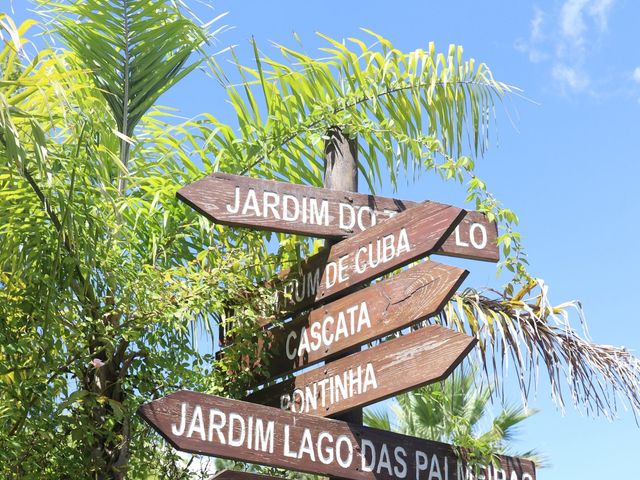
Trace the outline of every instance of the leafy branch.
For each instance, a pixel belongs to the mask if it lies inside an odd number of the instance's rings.
[[[468,289],[455,296],[438,318],[439,323],[475,336],[479,339],[478,358],[488,379],[493,382],[503,378],[508,368],[515,369],[524,403],[530,391],[537,387],[541,367],[546,370],[553,398],[560,407],[564,407],[563,387],[568,388],[573,405],[579,408],[584,407],[588,413],[601,414],[612,419],[617,409],[617,398],[621,396],[627,399],[636,418],[640,412],[640,360],[623,347],[595,344],[590,340],[579,302],[570,302],[553,306],[548,299],[548,286],[540,279],[531,279],[529,283],[513,295],[491,290],[484,292]],[[571,326],[569,310],[577,311],[580,321],[582,334]]]

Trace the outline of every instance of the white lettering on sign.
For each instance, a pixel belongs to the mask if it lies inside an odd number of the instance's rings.
[[[353,206],[349,204],[341,203],[339,205],[339,223],[340,229],[345,230],[351,230],[355,226],[356,220],[355,210]]]
[[[294,305],[301,302],[310,297],[315,296],[320,284],[321,269],[318,267],[313,270],[302,275],[302,278],[294,278],[286,282],[283,287],[284,297],[284,306]],[[276,300],[278,300],[278,292],[275,292]]]
[[[340,230],[349,231],[353,231],[357,225],[357,230],[363,231],[377,224],[377,215],[374,209],[367,206],[354,206],[350,204],[340,202],[338,209],[338,222]]]
[[[333,375],[300,388],[295,388],[291,394],[283,394],[280,398],[280,407],[284,410],[289,410],[295,413],[309,413],[322,408],[327,408],[342,401],[378,388],[375,370],[370,362],[364,368],[360,365],[349,369],[340,374]]]
[[[338,465],[344,468],[349,468],[353,461],[353,445],[348,437],[344,435],[339,435],[336,441],[336,458]],[[346,448],[346,456],[344,453],[345,448],[343,448],[343,444]]]
[[[386,443],[382,444],[379,451],[377,451],[374,443],[364,437],[361,441],[361,470],[365,472],[374,472],[378,475],[384,471],[387,475],[402,479],[407,478],[408,468],[406,459],[407,455],[406,450],[400,446],[396,446],[391,452]]]
[[[348,282],[352,271],[361,274],[385,264],[406,253],[410,253],[411,247],[406,230],[403,226],[399,231],[377,238],[366,245],[360,246],[355,252],[355,257],[350,253],[342,256],[336,261],[328,262],[324,268],[324,281],[321,280],[321,267],[317,267],[311,271],[305,273],[299,278],[293,278],[286,281],[283,287],[285,308],[295,305],[315,296],[322,281],[326,289]]]
[[[305,196],[298,196],[267,191],[258,192],[253,188],[243,189],[236,185],[232,203],[226,203],[226,212],[233,215],[254,216],[267,219],[278,220],[323,226],[328,226],[336,220],[331,218],[329,210],[330,206],[329,200]],[[353,231],[357,225],[358,230],[362,231],[377,224],[377,212],[367,205],[355,206],[349,203],[338,202],[337,207],[337,222],[341,230]],[[387,218],[398,212],[386,209],[383,213]]]
[[[335,262],[329,262],[326,267],[325,272],[326,284],[326,288],[331,288],[337,283],[345,282],[348,278],[347,269],[347,264],[346,262],[349,257],[349,253],[339,258],[337,263]]]
[[[293,443],[289,425],[284,425],[283,455],[289,458],[298,460],[305,459],[316,463],[316,459],[324,464],[332,464],[335,460],[341,468],[349,468],[353,462],[354,447],[349,437],[345,435],[339,435],[334,441],[333,436],[328,432],[322,431],[315,437],[311,431],[306,427],[303,431],[300,440],[297,444]]]
[[[435,454],[430,456],[426,453],[416,449],[415,456],[415,479],[436,480],[449,480],[448,460],[447,456],[439,457]]]
[[[339,311],[335,316],[327,315],[321,320],[312,322],[308,328],[304,326],[299,330],[293,330],[287,335],[286,344],[286,354],[289,361],[316,351],[323,347],[327,348],[342,338],[346,339],[362,331],[366,328],[372,328],[366,301]]]
[[[497,466],[489,465],[479,467],[479,471],[475,474],[473,469],[469,468],[462,460],[458,459],[457,462],[457,479],[462,480],[533,480],[532,475],[524,471],[521,477],[515,470],[511,472],[510,476],[508,476],[505,470]]]
[[[358,225],[361,230],[364,230],[375,225],[377,220],[375,213],[371,208],[367,206],[363,206],[358,209],[357,219]],[[369,222],[365,224],[364,217],[363,219],[363,214],[367,214],[369,218]]]
[[[186,421],[186,410],[187,404],[183,402],[181,406],[181,418],[180,427],[178,428],[177,429],[175,424],[172,424],[171,431],[173,435],[178,436],[182,436],[184,433]]]
[[[196,404],[193,414],[189,429],[186,437],[193,437],[193,434],[196,432],[200,433],[200,436],[202,440],[206,439],[202,413],[202,410],[200,406]]]
[[[233,412],[229,414],[229,430],[228,445],[235,447],[240,447],[244,443],[246,430],[245,423],[243,417]],[[237,432],[237,436],[234,438],[234,432]]]
[[[482,250],[487,246],[488,240],[488,236],[486,228],[483,224],[474,222],[469,226],[468,230],[461,231],[461,225],[458,225],[455,230],[455,245],[462,247],[469,247],[470,245],[477,250]]]
[[[318,457],[321,462],[327,465],[333,463],[334,457],[333,449],[328,446],[323,446],[323,440],[326,440],[328,444],[333,444],[333,437],[330,433],[326,432],[321,432],[318,437]]]
[[[221,410],[215,407],[204,407],[196,403],[181,402],[177,421],[171,424],[170,431],[174,437],[194,438],[199,441],[225,445],[242,451],[251,450],[265,454],[282,456],[304,462],[328,465],[337,465],[342,468],[369,473],[376,477],[412,480],[534,480],[533,474],[527,472],[507,471],[500,464],[481,466],[477,469],[470,468],[463,460],[440,453],[428,453],[410,446],[410,442],[380,441],[379,436],[377,441],[368,438],[367,431],[345,434],[331,433],[323,429],[316,430],[297,424],[296,417],[291,417],[291,424],[249,415],[243,410]],[[300,392],[301,399],[307,393]],[[238,453],[239,459],[244,454]]]
[[[401,229],[396,239],[396,234],[390,234],[376,240],[374,245],[372,241],[367,245],[361,246],[357,251],[355,257],[355,272],[362,274],[368,269],[375,268],[382,264],[387,263],[405,252],[410,252],[410,247],[405,227]]]
[[[263,191],[261,195],[257,194],[254,188],[247,189],[245,195],[240,187],[236,185],[233,203],[227,203],[226,208],[227,213],[232,214],[249,215],[276,220],[326,226],[330,224],[328,200],[304,196],[300,198],[289,194],[279,194],[275,192]]]
[[[267,421],[260,418],[245,417],[238,413],[232,412],[227,415],[216,408],[204,409],[199,405],[195,405],[188,416],[188,403],[182,401],[179,427],[173,423],[170,430],[174,436],[184,436],[188,438],[196,437],[203,441],[214,442],[235,447],[239,447],[272,454],[274,450],[275,421],[271,420]],[[188,423],[189,428],[185,429]]]

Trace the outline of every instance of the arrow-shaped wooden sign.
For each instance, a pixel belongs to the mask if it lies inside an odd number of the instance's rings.
[[[295,412],[323,416],[329,416],[374,403],[424,385],[445,379],[471,350],[476,343],[476,339],[438,325],[430,325],[373,347],[347,356],[251,394],[245,399],[252,402],[277,407]]]
[[[214,173],[177,191],[177,197],[214,222],[226,225],[336,239],[344,238],[367,229],[388,218],[418,204],[414,202],[377,196],[338,191],[321,188],[220,173]],[[481,212],[469,212],[436,253],[447,255],[494,262],[499,261],[496,224],[487,220]]]
[[[431,261],[427,261],[407,269],[389,278],[318,308],[299,315],[291,321],[268,330],[265,341],[257,344],[253,358],[261,358],[264,351],[269,352],[269,361],[264,379],[271,379],[330,358],[349,349],[380,338],[438,313],[469,273],[465,270]],[[256,376],[256,381],[263,380]]]
[[[463,218],[466,212],[456,207],[430,202],[416,205],[390,219],[333,245],[308,258],[296,267],[281,273],[270,285],[278,293],[278,308],[281,313],[292,313],[308,308],[317,302],[325,302],[340,293],[344,294],[365,282],[426,256],[438,249]]]
[[[535,465],[527,460],[503,456],[496,456],[496,464],[482,467],[478,476],[474,476],[464,461],[457,457],[453,447],[447,444],[420,439],[340,421],[287,412],[256,404],[187,391],[181,391],[144,405],[139,410],[144,419],[178,450],[294,470],[357,480],[465,480],[473,478],[483,478],[495,480],[535,480]]]

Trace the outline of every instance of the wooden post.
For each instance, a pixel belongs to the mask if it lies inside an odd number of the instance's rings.
[[[325,145],[324,151],[325,157],[324,187],[333,190],[358,192],[358,171],[357,148],[357,139],[348,139],[343,133],[339,127],[331,127],[327,133],[329,138]]]
[[[328,189],[354,192],[358,192],[358,162],[357,153],[358,147],[357,138],[348,139],[339,127],[335,126],[329,129],[327,133],[328,137],[324,149],[325,165],[323,186]],[[359,425],[363,425],[363,408],[357,408],[345,413],[330,417]],[[346,351],[337,358],[345,357],[352,353],[360,351],[360,346]]]

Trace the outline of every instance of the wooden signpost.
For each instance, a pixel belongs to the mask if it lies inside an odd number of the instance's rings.
[[[449,445],[370,428],[340,421],[287,412],[260,405],[187,391],[180,391],[140,407],[141,416],[176,448],[183,451],[301,471],[357,480],[467,480],[471,478],[481,478],[496,480],[535,480],[535,466],[531,461],[498,455],[496,465],[486,465],[477,477],[472,474],[463,460],[457,457],[453,448]]]
[[[394,276],[308,312],[299,315],[291,321],[268,330],[265,342],[257,345],[254,358],[261,358],[263,349],[271,353],[267,378],[276,378],[284,374],[309,366],[352,348],[377,339],[432,316],[440,311],[469,273],[465,270],[431,261],[427,261],[407,269]]]
[[[347,356],[274,385],[252,393],[245,399],[255,403],[277,407],[297,413],[303,413],[321,416],[330,416],[374,403],[424,385],[445,379],[470,351],[476,343],[476,339],[438,325],[430,325],[362,351]]]
[[[428,260],[363,289],[357,290],[368,282],[432,254],[498,262],[497,227],[482,214],[434,202],[418,203],[345,191],[357,189],[357,140],[348,140],[338,127],[330,129],[325,150],[325,187],[321,188],[215,173],[181,189],[176,196],[218,224],[327,238],[330,243],[322,250],[267,283],[277,295],[278,312],[285,317],[296,314],[291,321],[269,327],[264,342],[256,344],[258,359],[267,349],[271,356],[264,381],[325,361],[325,365],[250,393],[247,403],[183,390],[142,406],[139,414],[176,448],[183,451],[354,480],[535,480],[535,466],[529,461],[499,455],[497,464],[486,466],[473,474],[452,446],[361,426],[361,407],[447,377],[475,345],[476,339],[437,325],[426,326],[358,352],[360,346],[403,329],[440,312],[469,272]],[[224,470],[214,478],[221,480],[282,480],[277,477]],[[341,420],[321,418],[339,415]],[[346,413],[353,423],[343,421]]]
[[[340,293],[344,294],[363,283],[422,258],[437,250],[460,222],[465,214],[464,210],[446,205],[429,202],[418,205],[366,230],[333,245],[306,259],[295,268],[282,273],[270,285],[279,294],[278,303],[279,311],[283,313],[292,313],[303,310],[318,302],[325,302]]]
[[[216,223],[233,226],[335,239],[341,239],[369,228],[417,204],[413,202],[377,196],[328,189],[220,173],[214,173],[177,191],[177,197]],[[436,253],[492,262],[499,262],[499,251],[496,243],[497,231],[495,223],[489,222],[481,212],[468,212],[457,228],[448,237]]]

